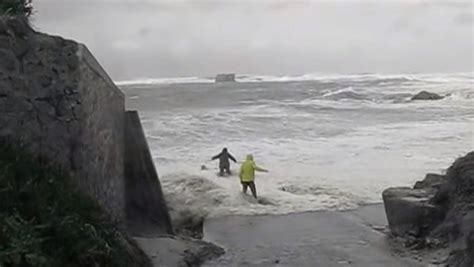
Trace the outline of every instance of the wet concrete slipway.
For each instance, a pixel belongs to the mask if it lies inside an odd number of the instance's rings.
[[[204,238],[225,248],[226,254],[219,258],[204,264],[204,266],[318,266],[324,267],[339,266],[378,267],[376,266],[395,267],[426,266],[409,259],[401,257],[393,252],[388,244],[387,237],[381,230],[386,224],[385,216],[382,205],[370,205],[351,211],[340,212],[332,211],[312,212],[296,214],[282,215],[248,216],[233,216],[211,219],[207,220],[204,226]]]

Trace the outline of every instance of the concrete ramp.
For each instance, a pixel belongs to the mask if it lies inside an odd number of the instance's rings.
[[[307,267],[339,267],[343,266],[360,267],[420,267],[425,265],[407,258],[394,254],[384,234],[373,229],[370,225],[384,224],[383,211],[383,207],[378,205],[377,209],[345,212],[326,211],[284,215],[233,216],[209,219],[204,223],[204,240],[211,242],[223,247],[227,252],[222,257],[206,262],[203,266],[209,267],[232,266],[254,266]]]
[[[170,218],[167,205],[164,199],[160,183],[146,139],[137,111],[127,111],[125,117],[125,200],[127,224],[130,232],[136,236],[148,237],[173,234]]]

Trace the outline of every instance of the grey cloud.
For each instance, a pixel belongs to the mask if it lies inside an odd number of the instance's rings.
[[[185,1],[91,0],[82,1],[38,0],[36,4],[35,24],[38,29],[55,34],[59,34],[86,43],[113,77],[119,80],[144,77],[187,76],[208,76],[218,72],[231,71],[240,73],[271,74],[293,74],[313,72],[417,72],[472,71],[472,25],[465,24],[461,27],[452,27],[453,18],[460,23],[465,23],[466,5],[453,5],[441,3],[375,2],[335,2],[293,1],[235,1],[231,0],[213,1],[189,0]]]
[[[456,24],[457,24],[473,27],[474,21],[474,13],[470,12],[464,12],[457,15],[454,20]]]

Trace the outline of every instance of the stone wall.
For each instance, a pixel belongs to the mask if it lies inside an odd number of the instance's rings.
[[[124,190],[124,120],[125,112],[123,95],[100,66],[85,46],[72,41],[35,32],[21,19],[0,16],[0,138],[8,140],[22,146],[33,154],[45,159],[72,175],[80,189],[92,196],[117,220],[123,220],[125,215]]]

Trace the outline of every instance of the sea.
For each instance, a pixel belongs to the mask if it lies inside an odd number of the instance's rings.
[[[410,74],[311,74],[296,76],[238,75],[235,83],[214,83],[213,77],[196,77],[134,80],[116,82],[126,97],[127,109],[138,110],[166,199],[174,217],[185,216],[215,217],[231,215],[283,214],[321,210],[345,210],[368,204],[381,202],[384,188],[399,186],[412,186],[415,181],[423,179],[426,173],[444,173],[455,159],[474,149],[474,72],[462,73]],[[232,176],[218,177],[218,163],[210,159],[225,147],[241,163],[249,153],[253,155],[258,166],[268,169],[270,173],[257,173],[255,181],[260,201],[255,201],[242,194],[238,176],[239,164],[231,164]],[[412,101],[410,97],[423,90],[443,95],[445,99],[433,101]]]

